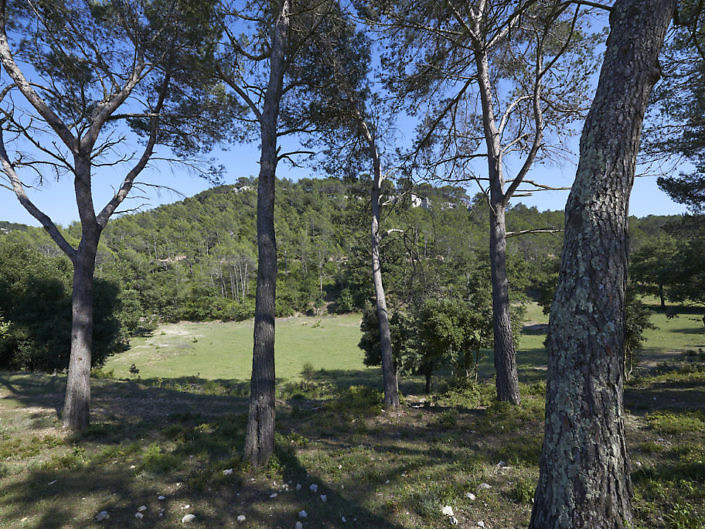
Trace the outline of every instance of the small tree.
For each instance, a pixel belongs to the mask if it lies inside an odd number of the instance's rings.
[[[492,318],[491,305],[476,299],[468,301],[457,299],[449,299],[437,300],[431,299],[424,302],[417,317],[419,341],[419,349],[424,351],[420,364],[430,366],[437,365],[439,359],[446,359],[456,383],[465,383],[473,376],[477,377],[477,371],[481,349],[492,345]],[[430,382],[431,368],[427,375],[427,389]]]

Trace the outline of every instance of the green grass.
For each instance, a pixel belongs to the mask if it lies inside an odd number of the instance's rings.
[[[132,339],[131,347],[127,352],[111,357],[104,367],[103,372],[113,371],[117,378],[136,378],[136,374],[130,373],[130,365],[135,364],[141,378],[178,378],[195,376],[202,379],[249,380],[251,373],[253,334],[253,321],[249,320],[241,322],[211,322],[199,323],[185,322],[161,325],[152,336]],[[277,378],[290,380],[299,379],[305,364],[310,363],[314,369],[339,370],[366,370],[362,362],[364,354],[358,347],[360,318],[359,313],[341,316],[285,318],[277,320],[275,348]]]
[[[309,513],[304,527],[374,527],[384,529],[426,529],[450,524],[440,511],[445,504],[453,507],[461,527],[474,527],[480,519],[489,527],[525,527],[529,520],[542,440],[545,366],[544,334],[530,329],[522,334],[518,354],[522,401],[518,407],[496,402],[490,355],[484,355],[480,384],[425,396],[418,378],[402,379],[404,403],[401,413],[382,412],[379,369],[365,369],[359,349],[359,315],[337,317],[285,319],[277,321],[277,418],[276,455],[265,470],[253,472],[241,457],[247,413],[247,384],[251,360],[252,323],[183,323],[160,326],[151,337],[136,339],[128,352],[111,358],[103,373],[113,370],[115,375],[92,379],[93,425],[79,436],[70,436],[60,428],[57,413],[61,406],[65,381],[63,376],[0,373],[0,527],[11,529],[57,529],[99,526],[92,518],[104,508],[112,516],[99,524],[102,528],[159,529],[179,527],[186,511],[198,515],[193,526],[244,529],[259,527],[293,527],[302,508]],[[691,312],[671,321],[657,313],[654,320],[663,327],[649,334],[644,363],[652,366],[628,382],[625,394],[627,441],[633,467],[635,529],[687,529],[705,527],[705,358],[696,351],[703,340],[702,325]],[[527,319],[535,324],[548,320],[536,306],[529,306]],[[140,505],[148,507],[141,521],[134,517]],[[128,372],[133,362],[140,371],[139,376]],[[235,522],[240,513],[248,517],[244,523]],[[318,495],[307,488],[315,482]],[[433,385],[443,387],[439,375]]]

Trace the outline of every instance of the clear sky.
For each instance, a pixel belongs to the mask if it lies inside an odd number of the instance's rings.
[[[180,200],[185,196],[191,196],[211,186],[206,180],[189,173],[183,166],[157,163],[144,171],[139,180],[147,183],[176,189],[179,193],[151,187],[133,190],[132,197],[123,203],[121,210],[137,208],[144,209]],[[48,177],[40,188],[28,190],[28,194],[35,204],[59,224],[65,226],[78,219],[71,178],[66,178],[58,182]],[[656,176],[636,178],[630,202],[630,214],[638,216],[678,214],[686,212],[684,207],[674,202],[656,186]],[[258,172],[259,148],[256,144],[233,146],[213,154],[225,167],[224,183],[232,184],[240,177],[256,176]],[[569,187],[574,179],[577,161],[577,138],[572,140],[570,147],[574,152],[572,160],[549,166],[535,165],[527,178],[556,187]],[[122,181],[120,171],[124,174],[128,167],[123,165],[119,171],[105,170],[97,172],[93,180],[95,209],[99,212]],[[38,226],[38,222],[27,213],[10,190],[0,187],[0,220],[23,223]],[[512,204],[522,202],[542,210],[563,210],[568,195],[568,191],[548,191],[536,193],[532,196],[513,199]],[[395,141],[399,145],[409,145],[413,137],[415,120],[410,119],[399,119]],[[282,161],[277,172],[279,177],[295,180],[302,177],[316,177],[312,170],[305,168],[294,168]],[[606,24],[606,16],[600,15],[595,18],[594,24],[597,31]],[[9,140],[7,147],[11,158],[14,148]],[[469,187],[468,192],[473,195],[477,189]],[[139,152],[139,146],[135,146],[135,151]]]
[[[133,198],[125,203],[121,209],[141,207],[143,209],[180,200],[185,196],[191,196],[209,187],[209,182],[188,172],[183,166],[159,164],[145,171],[139,180],[152,184],[174,188],[182,195],[164,189],[146,188],[132,191]],[[71,178],[66,178],[58,182],[49,177],[42,186],[28,191],[30,198],[57,223],[65,226],[78,219]],[[684,206],[675,203],[657,187],[655,176],[636,178],[630,202],[630,213],[637,216],[677,214],[685,212]],[[258,175],[258,146],[254,144],[233,147],[215,154],[226,169],[224,179],[226,184],[232,184],[240,177],[254,176]],[[556,187],[570,187],[575,174],[575,161],[564,163],[560,166],[536,166],[529,177]],[[0,188],[0,220],[39,226],[38,222],[27,213],[10,190]],[[515,199],[512,203],[522,202],[530,206],[535,206],[540,210],[564,209],[567,191],[538,192],[534,196]],[[120,181],[119,174],[101,171],[94,178],[95,209],[100,210],[109,199]],[[292,168],[283,161],[278,168],[278,176],[295,180],[301,177],[316,175],[306,168]]]

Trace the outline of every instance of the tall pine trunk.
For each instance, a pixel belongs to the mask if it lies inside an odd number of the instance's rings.
[[[566,207],[565,235],[559,282],[551,310],[547,347],[549,364],[546,404],[545,434],[540,464],[540,476],[530,525],[530,529],[619,529],[632,527],[630,466],[625,441],[623,409],[625,294],[627,275],[627,215],[644,112],[652,86],[659,77],[658,55],[675,6],[675,0],[618,0],[610,14],[611,29],[596,94],[581,136],[580,159],[575,180]]]
[[[496,388],[498,400],[519,404],[520,398],[516,359],[510,316],[509,287],[506,268],[506,228],[505,213],[507,201],[504,191],[504,176],[502,170],[500,136],[496,121],[493,104],[493,92],[490,80],[490,73],[487,52],[477,44],[475,54],[478,73],[478,83],[482,107],[484,135],[487,151],[490,192],[489,202],[490,208],[490,250],[493,316],[494,360],[496,371]]]
[[[258,258],[251,392],[244,450],[245,458],[254,466],[261,466],[267,463],[274,450],[275,407],[275,360],[274,356],[275,334],[275,308],[277,260],[274,220],[275,176],[278,159],[277,148],[277,127],[284,72],[285,51],[289,20],[289,2],[285,0],[275,26],[270,61],[270,76],[260,120],[261,140],[261,150],[257,212]]]
[[[509,285],[506,267],[506,234],[505,205],[500,201],[491,201],[492,205],[490,209],[490,250],[492,293],[494,348],[494,360],[496,375],[496,388],[498,400],[516,404],[520,404],[520,395],[515,351],[510,314]]]
[[[74,266],[72,296],[72,316],[71,347],[64,406],[62,414],[62,425],[74,431],[79,431],[87,427],[90,422],[90,403],[91,397],[90,382],[93,336],[93,292],[95,261],[97,248],[97,239],[93,242],[87,242],[84,238],[75,257]]]

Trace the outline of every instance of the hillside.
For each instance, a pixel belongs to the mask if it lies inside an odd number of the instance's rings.
[[[113,220],[104,231],[98,261],[98,276],[120,284],[123,308],[138,318],[151,313],[167,321],[248,318],[253,313],[256,270],[256,181],[242,178],[234,185],[215,187],[184,200]],[[280,180],[277,185],[276,224],[279,261],[277,314],[284,316],[299,312],[317,312],[325,306],[341,312],[362,308],[372,295],[368,260],[369,232],[368,182],[361,180],[349,182],[331,178],[325,179]],[[471,276],[488,279],[487,255],[488,237],[486,204],[481,196],[469,197],[462,188],[424,184],[412,187],[403,181],[396,189],[390,185],[385,188],[382,228],[389,235],[383,238],[382,255],[386,285],[392,306],[409,302],[423,293],[462,295]],[[534,292],[546,274],[556,264],[562,242],[561,233],[543,233],[509,238],[510,278],[516,292]],[[561,228],[564,220],[562,211],[542,211],[519,204],[508,211],[508,231],[518,232],[535,228]],[[38,248],[43,254],[60,255],[42,229],[1,222],[0,234]],[[669,217],[631,218],[632,248],[638,248],[658,236]],[[77,240],[79,227],[75,223],[66,229],[68,240]]]

